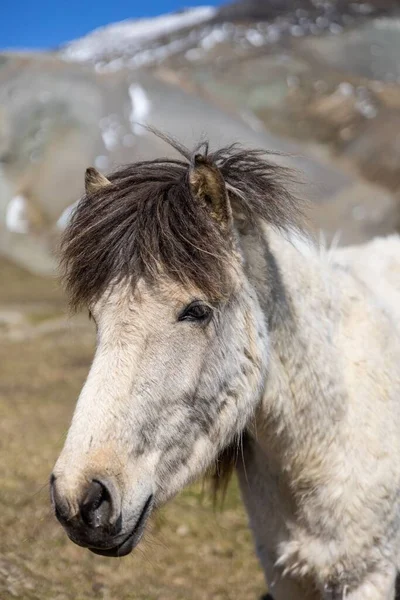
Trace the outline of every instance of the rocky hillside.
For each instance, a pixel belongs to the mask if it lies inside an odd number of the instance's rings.
[[[317,226],[331,233],[341,229],[343,242],[364,240],[374,234],[392,230],[398,217],[399,171],[400,73],[400,18],[396,1],[374,0],[370,2],[269,0],[263,2],[247,0],[216,9],[207,6],[153,19],[129,20],[104,27],[49,53],[12,53],[0,55],[0,252],[35,271],[51,274],[54,268],[53,249],[75,202],[81,193],[84,168],[91,163],[105,171],[120,163],[171,152],[167,146],[140,126],[147,123],[174,134],[190,145],[205,135],[215,145],[234,141],[292,154],[292,158],[280,158],[303,171],[309,184],[302,192],[314,200],[312,216]]]

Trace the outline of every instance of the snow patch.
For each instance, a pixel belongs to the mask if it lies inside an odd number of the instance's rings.
[[[9,231],[22,234],[29,232],[29,219],[27,213],[27,199],[22,195],[18,195],[13,197],[8,204],[6,212],[5,221],[6,226]]]
[[[225,41],[228,37],[227,33],[224,31],[222,27],[214,27],[209,34],[204,37],[201,41],[201,45],[203,49],[208,50]]]
[[[81,62],[100,59],[104,55],[120,52],[133,45],[140,49],[141,44],[172,33],[184,28],[193,26],[211,19],[217,14],[217,8],[210,6],[203,6],[184,11],[180,13],[173,13],[149,19],[128,20],[97,29],[88,35],[67,45],[61,53],[62,57],[67,60]]]
[[[254,29],[249,29],[247,33],[246,32],[246,37],[250,44],[257,47],[261,46],[265,44],[265,39],[263,35],[258,31]]]
[[[112,115],[114,114],[104,117],[100,120],[99,124],[104,145],[107,150],[112,151],[117,148],[120,143],[120,136],[122,132],[122,127],[119,121],[118,115]]]
[[[151,103],[143,87],[138,84],[131,84],[129,87],[129,93],[132,107],[129,118],[131,124],[132,132],[137,135],[145,135],[146,131],[143,127],[144,121],[149,115],[151,107]]]

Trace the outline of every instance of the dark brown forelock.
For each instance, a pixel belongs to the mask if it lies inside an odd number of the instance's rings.
[[[257,228],[262,220],[281,229],[296,229],[302,220],[298,201],[287,190],[287,184],[293,180],[291,171],[265,160],[265,151],[243,149],[236,144],[208,154],[208,144],[203,144],[191,152],[172,139],[162,136],[185,160],[161,159],[132,163],[109,175],[110,184],[81,199],[64,234],[61,245],[61,263],[72,306],[86,305],[99,298],[109,284],[127,277],[134,283],[141,277],[154,281],[162,273],[185,284],[195,285],[212,299],[224,296],[229,286],[227,263],[231,258],[231,242],[214,221],[205,206],[192,195],[189,183],[189,171],[194,157],[202,148],[210,163],[218,167],[224,178],[232,205],[234,218],[240,214],[241,220]]]

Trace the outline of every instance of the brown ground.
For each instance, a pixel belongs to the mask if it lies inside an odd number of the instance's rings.
[[[119,560],[96,556],[70,542],[52,515],[48,497],[47,480],[64,439],[76,398],[90,364],[93,347],[93,332],[87,319],[82,316],[69,321],[64,318],[62,297],[54,282],[37,278],[0,261],[0,475],[0,599],[5,600],[75,600],[98,599],[111,600],[256,599],[265,589],[261,572],[258,566],[235,482],[230,486],[223,511],[214,511],[201,483],[188,489],[154,518],[149,532],[139,548],[130,556]]]

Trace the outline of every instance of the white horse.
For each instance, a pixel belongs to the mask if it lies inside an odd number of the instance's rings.
[[[63,262],[72,305],[86,304],[97,326],[97,348],[93,364],[80,396],[63,451],[51,476],[51,491],[56,514],[73,541],[105,556],[124,556],[139,542],[149,514],[217,462],[217,472],[221,473],[227,454],[237,455],[236,467],[259,558],[274,600],[388,600],[394,598],[396,574],[400,566],[400,238],[395,235],[360,247],[319,252],[301,231],[298,203],[285,188],[289,172],[267,161],[260,152],[229,147],[213,153],[190,153],[175,143],[185,160],[158,160],[132,164],[106,178],[91,168],[86,173],[86,196],[80,201],[63,241]]]

